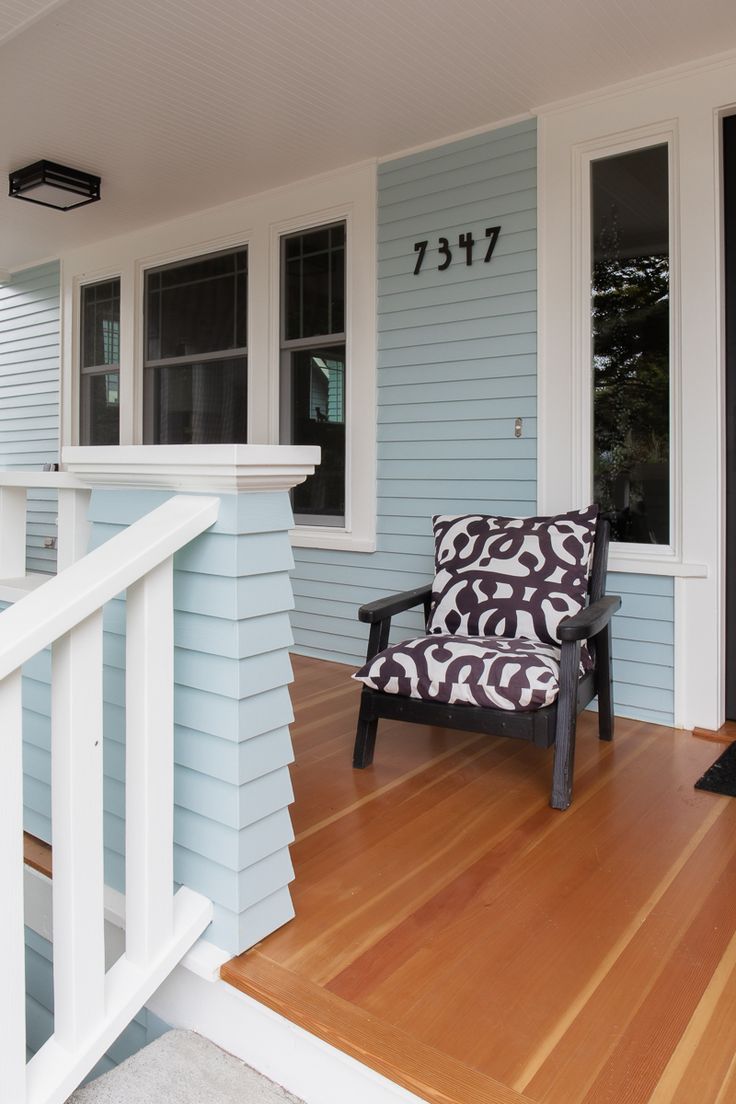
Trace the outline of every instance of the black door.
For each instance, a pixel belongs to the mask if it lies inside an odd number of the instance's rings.
[[[723,120],[724,177],[725,328],[726,354],[726,622],[726,719],[736,720],[736,116],[730,116]]]

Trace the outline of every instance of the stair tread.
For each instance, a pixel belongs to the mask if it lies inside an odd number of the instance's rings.
[[[66,1104],[202,1104],[203,1100],[210,1104],[304,1104],[297,1098],[204,1038],[191,1031],[171,1030],[104,1075],[76,1091]]]

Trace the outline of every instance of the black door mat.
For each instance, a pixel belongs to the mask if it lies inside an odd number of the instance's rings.
[[[729,746],[695,784],[695,788],[729,796],[736,797],[736,740]]]

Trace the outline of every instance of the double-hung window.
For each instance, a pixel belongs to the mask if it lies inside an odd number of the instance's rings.
[[[120,315],[120,278],[115,278],[83,286],[81,292],[80,359],[80,443],[86,445],[117,445],[119,441]]]
[[[143,437],[146,444],[175,444],[241,443],[247,441],[247,249],[243,247],[148,269],[145,274]]]
[[[280,435],[282,444],[320,445],[323,458],[315,474],[293,491],[293,504],[296,523],[321,526],[342,526],[345,522],[346,482],[346,336],[345,223],[332,224],[281,237],[281,334]]]

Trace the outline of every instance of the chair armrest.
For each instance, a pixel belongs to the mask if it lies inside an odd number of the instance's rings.
[[[432,590],[432,583],[427,583],[421,587],[393,595],[361,606],[358,611],[358,617],[360,621],[370,623],[380,622],[397,614],[420,605],[428,599]]]
[[[558,629],[560,640],[564,642],[569,641],[586,640],[598,634],[610,621],[613,615],[621,607],[621,598],[617,596],[605,596],[574,615],[560,622]]]

